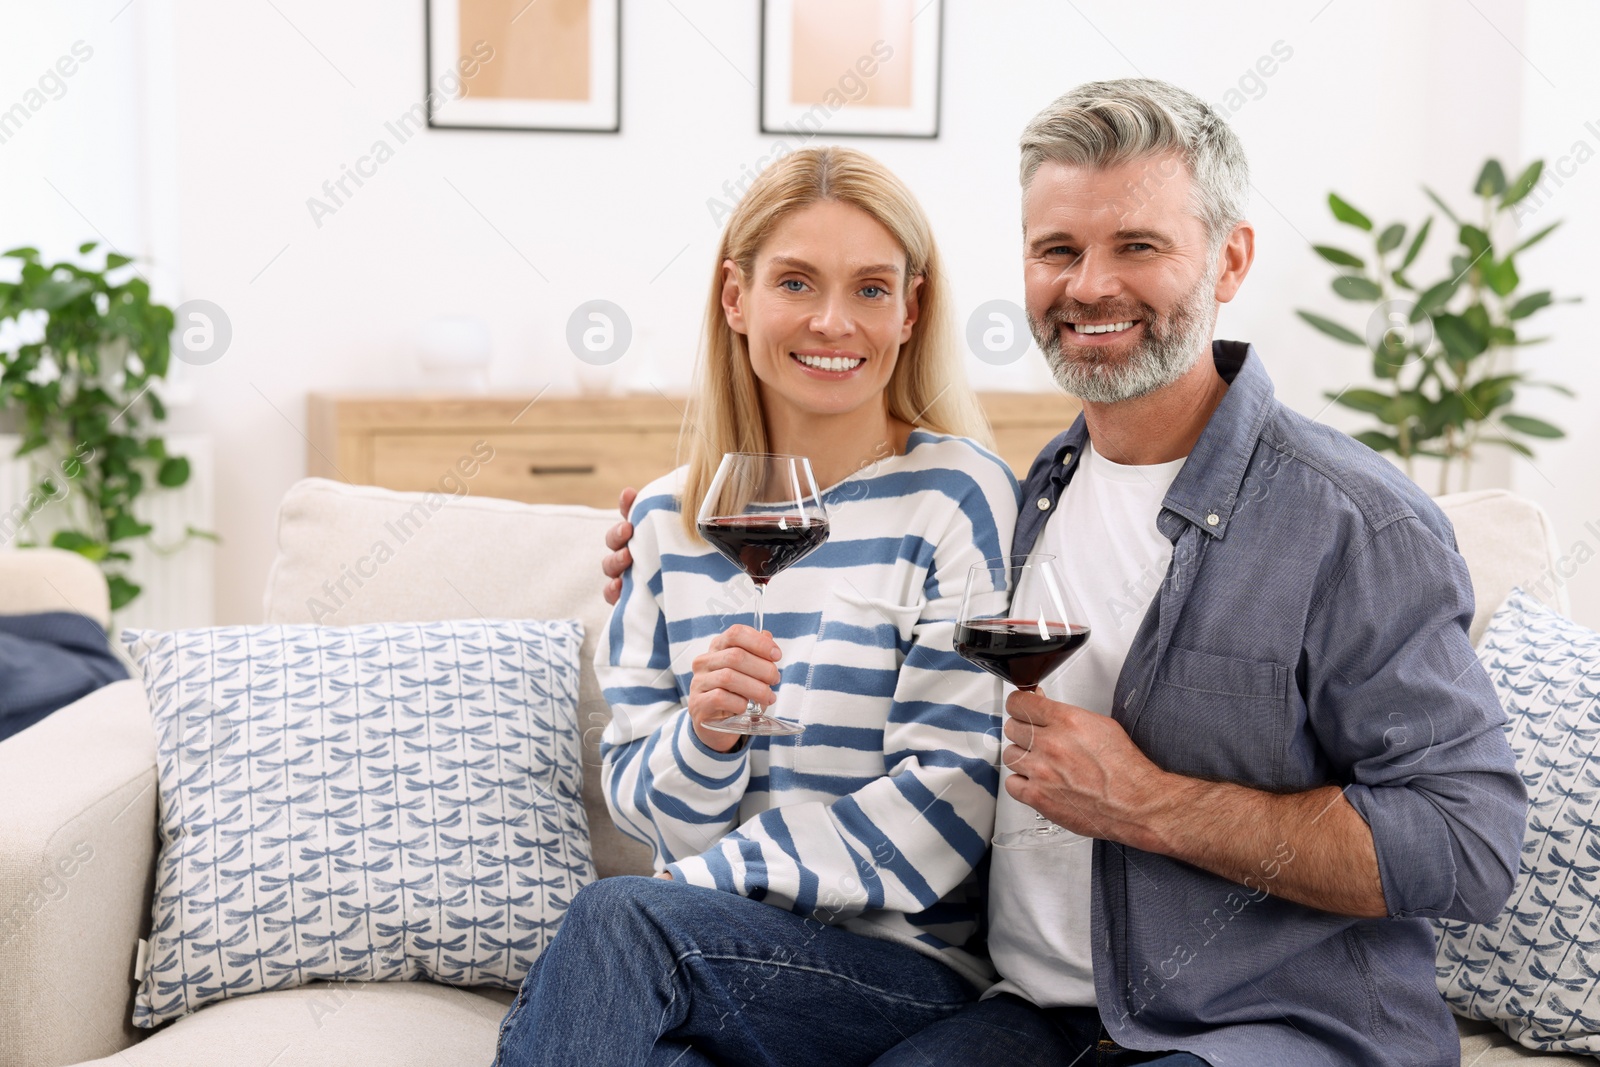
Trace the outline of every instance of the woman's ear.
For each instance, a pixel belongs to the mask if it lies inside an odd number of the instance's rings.
[[[900,341],[903,345],[909,341],[920,312],[919,297],[919,291],[924,281],[924,276],[920,274],[911,278],[906,290],[905,301],[905,316]]]
[[[723,262],[723,284],[721,296],[721,303],[727,323],[734,332],[743,335],[748,333],[743,310],[743,301],[745,293],[745,285],[739,268],[733,260],[729,259]]]

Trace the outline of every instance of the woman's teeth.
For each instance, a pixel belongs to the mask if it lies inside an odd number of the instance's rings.
[[[1073,324],[1074,331],[1081,334],[1094,334],[1120,332],[1136,325],[1134,320],[1109,324],[1085,324],[1077,323]]]
[[[822,370],[839,372],[852,370],[865,361],[858,358],[836,357],[822,357],[791,353],[797,360],[809,367]]]

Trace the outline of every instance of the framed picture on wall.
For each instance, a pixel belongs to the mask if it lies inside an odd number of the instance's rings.
[[[426,0],[427,108],[429,126],[437,128],[599,132],[620,131],[621,29],[620,0]]]
[[[943,0],[762,0],[761,34],[760,127],[763,134],[937,138],[939,131]]]

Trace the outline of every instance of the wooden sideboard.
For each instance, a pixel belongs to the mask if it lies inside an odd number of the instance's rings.
[[[313,394],[308,399],[308,470],[311,475],[405,491],[453,491],[452,479],[468,480],[473,494],[530,502],[584,504],[611,509],[622,486],[641,486],[674,467],[685,401],[649,394],[599,398],[575,397]],[[1079,404],[1067,396],[1052,393],[981,393],[1001,454],[1021,478],[1040,448],[1076,418]],[[493,460],[482,463],[486,450],[480,442],[493,448]]]

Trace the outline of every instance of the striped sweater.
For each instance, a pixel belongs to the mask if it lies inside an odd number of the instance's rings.
[[[910,436],[905,454],[884,457],[823,492],[831,536],[823,546],[775,578],[766,591],[766,625],[783,651],[773,713],[806,726],[799,737],[753,737],[735,753],[718,753],[699,741],[685,709],[694,659],[731,624],[754,622],[752,582],[707,544],[686,534],[679,516],[682,469],[645,487],[633,508],[633,563],[597,653],[597,672],[614,716],[602,742],[606,798],[619,829],[653,846],[656,864],[680,881],[740,894],[872,936],[888,938],[940,959],[980,984],[991,977],[986,964],[961,949],[977,927],[972,872],[987,848],[994,815],[1001,706],[999,685],[953,653],[951,640],[968,570],[974,562],[1010,552],[1019,488],[1004,462],[968,439],[917,431]]]

